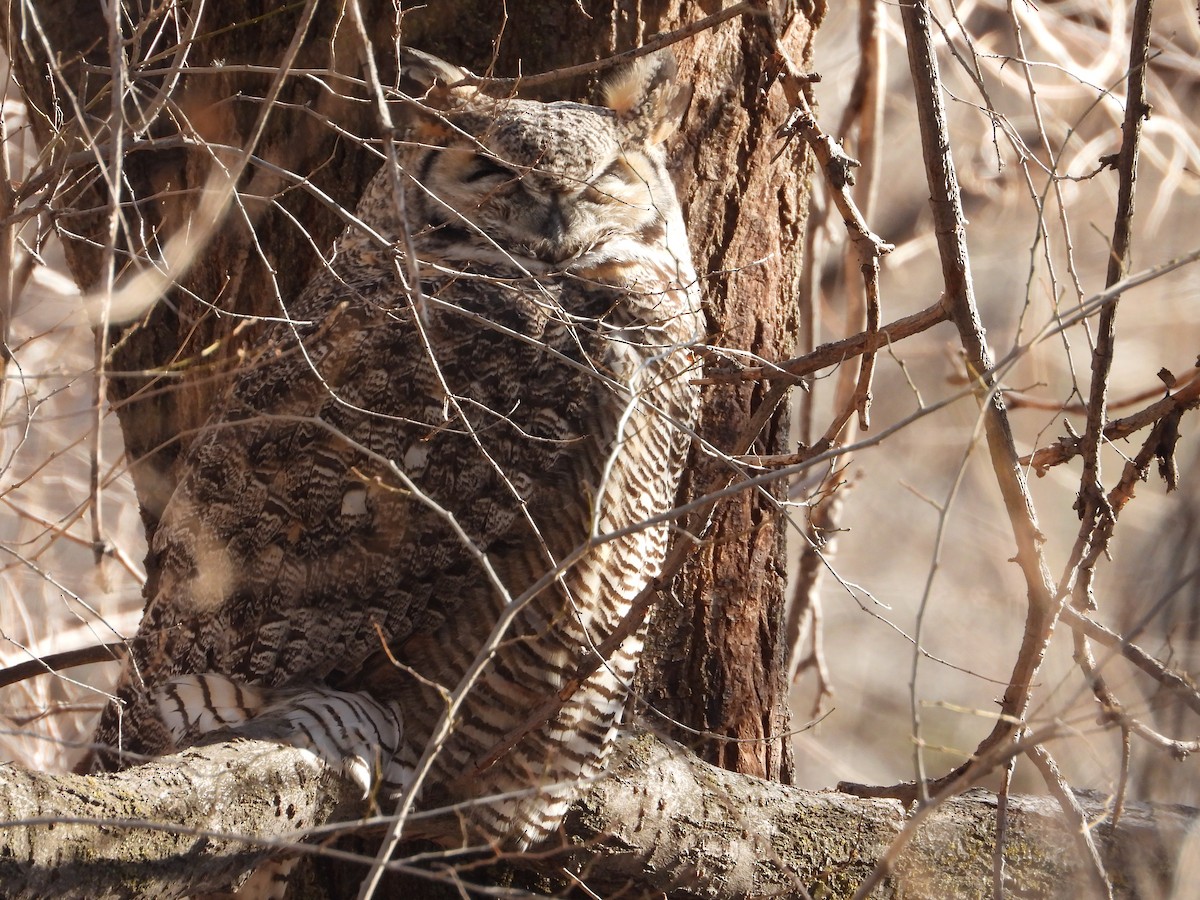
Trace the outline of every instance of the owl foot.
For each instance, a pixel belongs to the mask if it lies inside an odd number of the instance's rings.
[[[397,704],[379,702],[367,694],[321,689],[296,690],[262,688],[210,673],[176,678],[155,695],[159,712],[177,746],[186,746],[202,735],[225,731],[237,736],[273,741],[308,750],[340,771],[363,789],[364,798],[377,788],[389,794],[403,788],[410,767],[399,759],[403,734],[403,716]]]

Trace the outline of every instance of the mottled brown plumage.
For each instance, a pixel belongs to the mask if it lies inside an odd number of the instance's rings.
[[[471,836],[523,847],[555,828],[580,779],[596,773],[625,703],[642,636],[634,634],[551,719],[483,768],[493,750],[577,669],[618,624],[632,599],[660,569],[669,530],[665,521],[642,525],[671,508],[697,406],[691,347],[701,336],[698,294],[680,215],[659,146],[681,114],[669,56],[644,59],[610,92],[615,109],[492,98],[454,84],[466,73],[424,54],[406,53],[404,86],[415,96],[394,156],[369,187],[329,266],[292,305],[189,450],[181,479],[154,539],[161,575],[147,608],[120,691],[125,710],[107,709],[96,739],[135,753],[162,754],[210,728],[260,714],[279,730],[325,727],[348,757],[364,753],[308,707],[337,691],[371,695],[360,715],[389,717],[379,742],[388,781],[404,785],[456,692],[463,702],[422,790],[426,802],[475,800],[516,791],[515,798],[476,804],[464,814]],[[463,680],[477,658],[487,660],[469,684]],[[401,667],[392,664],[380,643],[380,631]]]

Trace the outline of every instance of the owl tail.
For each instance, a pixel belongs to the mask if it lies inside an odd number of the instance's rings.
[[[411,773],[411,764],[402,758],[403,716],[396,702],[380,702],[365,693],[351,693],[318,688],[306,690],[262,688],[212,673],[175,678],[155,694],[158,712],[178,748],[189,745],[205,735],[226,732],[233,736],[278,742],[312,752],[363,788],[364,797],[375,791],[388,795],[403,789]]]

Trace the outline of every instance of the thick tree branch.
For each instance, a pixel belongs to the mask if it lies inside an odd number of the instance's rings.
[[[832,792],[804,792],[711,768],[646,736],[628,743],[622,759],[575,809],[571,822],[573,840],[593,837],[585,847],[595,873],[588,886],[612,889],[626,877],[641,890],[671,893],[686,884],[686,896],[849,896],[894,841],[907,820],[903,805],[893,800],[863,800]],[[996,799],[989,792],[975,791],[941,804],[905,851],[876,896],[947,899],[988,895],[991,883],[991,861]],[[1010,886],[1022,896],[1088,898],[1088,871],[1076,852],[1076,839],[1064,825],[1060,809],[1052,798],[1010,798],[1008,846]],[[1188,825],[1200,811],[1139,807],[1135,818],[1114,830],[1101,823],[1093,834],[1116,881],[1138,885],[1151,897],[1150,884],[1169,884]],[[1103,822],[1107,811],[1101,797],[1081,796],[1078,801],[1092,823]]]
[[[115,774],[89,776],[36,773],[9,766],[0,767],[0,897],[23,898],[77,897],[170,898],[228,886],[262,859],[273,845],[291,843],[313,826],[354,817],[363,807],[359,789],[307,751],[262,742],[242,740],[196,748]]]
[[[367,807],[357,788],[306,751],[242,740],[189,750],[118,774],[83,777],[0,768],[0,895],[10,898],[96,897],[174,897],[221,887],[252,867],[270,848],[293,843],[323,824],[357,820]],[[896,801],[803,791],[718,769],[645,733],[625,738],[609,771],[573,809],[566,826],[568,851],[532,854],[515,861],[554,877],[565,868],[593,890],[717,898],[767,894],[784,897],[847,896],[867,875],[906,824],[905,807]],[[981,791],[943,803],[898,859],[880,895],[945,899],[984,894],[989,886],[996,798]],[[1136,885],[1117,896],[1166,895],[1188,831],[1200,821],[1200,809],[1138,806],[1126,810],[1118,828],[1107,824],[1107,799],[1086,794],[1078,798],[1106,865],[1118,884]],[[1056,803],[1050,799],[1010,798],[1008,846],[1010,883],[1032,897],[1086,897],[1086,872]]]

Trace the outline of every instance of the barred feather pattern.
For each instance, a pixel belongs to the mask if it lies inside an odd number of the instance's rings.
[[[106,710],[96,740],[114,750],[100,762],[119,765],[123,754],[162,754],[219,729],[297,743],[335,760],[366,789],[407,787],[421,754],[436,750],[420,795],[423,805],[457,804],[464,839],[518,849],[547,838],[585,781],[599,772],[625,707],[645,628],[629,636],[544,723],[528,718],[594,657],[628,612],[632,600],[662,570],[675,494],[698,410],[693,349],[702,334],[698,295],[682,219],[659,144],[673,122],[636,120],[682,114],[674,94],[638,100],[628,78],[621,85],[622,109],[492,98],[448,83],[449,64],[412,52],[405,57],[408,90],[423,89],[394,158],[370,185],[328,265],[276,325],[188,452],[181,479],[153,540],[160,569],[115,705]],[[672,91],[666,55],[630,76],[652,92]]]
[[[326,688],[302,690],[264,689],[213,673],[177,677],[155,693],[159,717],[176,745],[186,745],[190,736],[226,732],[243,737],[284,742],[304,749],[343,770],[343,774],[362,788],[364,798],[373,792],[388,794],[402,790],[415,763],[403,742],[403,712],[395,702],[382,702],[363,692],[344,692]]]

